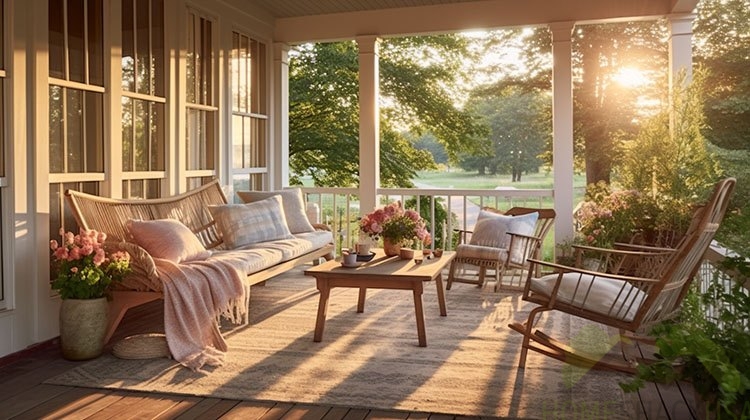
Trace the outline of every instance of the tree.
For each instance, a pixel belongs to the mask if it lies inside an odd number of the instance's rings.
[[[539,156],[552,130],[544,108],[550,106],[549,101],[537,93],[523,91],[516,87],[507,87],[498,95],[482,93],[469,101],[467,108],[482,116],[485,123],[490,129],[491,155],[485,157],[466,159],[467,166],[474,167],[482,174],[486,169],[490,174],[503,173],[510,173],[512,182],[519,182],[523,173],[536,172],[541,164]]]
[[[472,115],[457,108],[453,101],[456,96],[459,64],[466,55],[465,42],[460,36],[439,36],[398,38],[382,40],[380,45],[381,95],[381,184],[385,186],[410,187],[417,170],[433,168],[434,162],[429,152],[415,149],[411,141],[401,134],[404,130],[395,127],[406,127],[418,135],[427,132],[433,133],[440,144],[444,146],[449,157],[455,157],[459,150],[473,150],[485,130]],[[358,184],[358,131],[358,51],[355,42],[340,42],[298,46],[290,55],[290,166],[293,172],[291,183],[299,184],[301,175],[310,175],[318,186],[349,186]]]
[[[664,33],[663,25],[658,22],[629,22],[618,24],[585,25],[577,27],[574,39],[574,116],[575,136],[580,138],[584,146],[586,175],[587,184],[610,180],[613,159],[618,153],[618,137],[637,132],[638,108],[636,104],[639,96],[643,94],[644,86],[637,90],[618,84],[616,76],[623,67],[630,66],[655,74],[662,73],[666,65],[666,48],[661,39]]]
[[[444,146],[438,142],[434,135],[427,133],[413,139],[414,147],[420,150],[425,150],[430,153],[437,164],[448,164],[448,157]],[[410,132],[406,137],[415,137]]]
[[[705,82],[705,72],[696,71],[690,84],[686,79],[684,70],[676,79],[675,85],[670,93],[670,99],[662,111],[644,123],[639,135],[624,148],[624,153],[618,161],[619,179],[625,188],[638,190],[660,200],[666,200],[687,205],[704,196],[715,182],[721,172],[714,157],[708,149],[708,144],[702,133],[705,126],[705,116],[703,112],[703,86]]]
[[[706,84],[707,92],[704,108],[707,120],[708,128],[706,135],[711,142],[726,149],[750,149],[750,78],[748,74],[750,51],[750,0],[701,0],[698,6],[698,17],[695,24],[695,61],[708,71]]]

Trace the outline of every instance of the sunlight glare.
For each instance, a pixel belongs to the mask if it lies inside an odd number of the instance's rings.
[[[624,87],[631,88],[635,88],[643,86],[650,82],[648,78],[644,72],[638,69],[630,67],[623,67],[613,77],[615,81]]]

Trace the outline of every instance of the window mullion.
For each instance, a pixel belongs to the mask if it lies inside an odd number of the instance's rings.
[[[64,70],[64,76],[63,74],[64,79],[69,79],[70,72],[69,69],[69,57],[70,51],[69,46],[68,25],[68,5],[67,1],[63,1],[63,12],[64,16],[63,23],[63,42]]]
[[[64,117],[62,121],[61,135],[62,139],[63,159],[62,157],[63,165],[63,173],[68,173],[69,166],[68,161],[68,155],[69,157],[68,148],[68,118]],[[67,88],[62,87],[61,91],[62,113],[63,117],[68,115],[68,105]]]
[[[83,16],[84,22],[84,36],[83,43],[84,53],[83,51],[84,59],[84,67],[83,71],[85,84],[90,85],[89,63],[90,59],[89,42],[89,29],[88,10],[89,12],[88,3],[89,0],[84,0]]]
[[[138,28],[137,24],[138,8],[138,2],[133,0],[132,26],[133,42],[133,53],[132,51],[133,59],[133,87],[132,91],[136,93],[139,92],[140,82],[139,83],[138,70],[139,63],[138,52]]]

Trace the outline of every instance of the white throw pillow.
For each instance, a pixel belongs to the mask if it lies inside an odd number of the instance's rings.
[[[523,215],[515,216],[509,216],[481,210],[478,217],[473,233],[470,240],[470,245],[478,245],[499,248],[508,248],[510,240],[508,233],[512,233],[532,236],[535,232],[535,227],[539,216],[539,212],[534,212]],[[509,250],[511,261],[522,263],[523,261],[525,241],[515,241],[512,249]]]
[[[133,242],[145,249],[153,258],[167,259],[175,263],[207,259],[212,253],[207,251],[195,234],[187,226],[175,219],[159,219],[157,220],[129,220],[126,225]]]
[[[276,240],[294,238],[287,225],[283,207],[279,194],[263,200],[244,204],[211,205],[208,208],[215,220],[227,247],[231,249],[255,243]]]
[[[595,276],[572,272],[563,274],[556,297],[558,301],[604,315],[611,316],[627,322],[632,321],[645,297],[645,293],[629,283],[622,280],[609,278],[604,276]],[[531,279],[530,289],[534,292],[550,297],[559,274],[551,274],[543,277]]]
[[[533,235],[539,214],[538,212],[529,213],[524,215],[516,216],[510,216],[498,214],[492,212],[481,210],[478,216],[474,231],[470,240],[470,244],[495,247],[500,248],[506,248],[510,239],[507,233],[513,233],[527,235]]]
[[[237,194],[243,202],[247,203],[256,202],[277,195],[281,196],[283,206],[286,220],[290,232],[294,234],[300,233],[311,232],[315,230],[310,223],[306,214],[301,188],[293,188],[276,191],[238,191]]]

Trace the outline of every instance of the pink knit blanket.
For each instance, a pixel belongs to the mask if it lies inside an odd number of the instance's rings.
[[[219,317],[225,317],[236,324],[248,323],[249,288],[244,285],[245,274],[229,261],[214,260],[210,262],[200,261],[176,264],[172,261],[154,258],[155,263],[163,284],[165,335],[172,356],[183,365],[193,370],[200,370],[204,365],[217,366],[223,364],[224,353],[229,349],[219,329]]]

